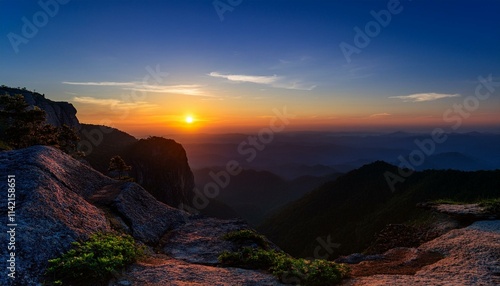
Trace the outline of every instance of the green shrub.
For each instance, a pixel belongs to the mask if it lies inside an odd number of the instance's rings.
[[[256,249],[248,247],[246,247],[241,250],[237,252],[230,252],[226,251],[222,253],[219,257],[220,262],[225,265],[238,267],[250,269],[257,269],[268,270],[275,265],[275,262],[279,256],[283,254],[274,250],[269,251],[260,249]]]
[[[346,266],[329,261],[323,260],[317,260],[311,261],[303,259],[297,259],[293,258],[281,251],[271,250],[267,250],[246,247],[237,252],[224,252],[219,256],[219,260],[223,265],[243,268],[267,270],[280,279],[283,283],[300,283],[300,285],[315,286],[331,285],[339,283],[345,277],[349,274],[349,270]]]
[[[485,207],[485,210],[490,213],[495,214],[500,214],[500,198],[494,198],[496,199],[492,199],[482,200],[479,204],[481,205],[479,206]]]
[[[299,260],[288,256],[283,256],[278,259],[276,265],[271,269],[273,274],[279,278],[283,282],[298,282],[302,285],[313,286],[334,285],[340,283],[342,279],[349,275],[349,269],[344,265],[335,263],[335,262],[324,260],[314,260],[312,261],[300,258]]]
[[[60,285],[64,283],[68,283],[72,285],[83,285],[103,283],[110,279],[113,275],[126,266],[134,261],[143,254],[144,249],[136,244],[133,238],[127,235],[121,235],[110,233],[100,233],[92,235],[86,242],[73,242],[73,248],[66,252],[61,257],[49,260],[49,266],[47,270],[47,277],[56,285]]]
[[[233,231],[224,235],[223,239],[239,243],[242,243],[246,241],[250,241],[255,243],[260,247],[261,247],[265,249],[269,249],[269,245],[267,241],[263,235],[259,234],[254,231],[246,229],[244,230]]]

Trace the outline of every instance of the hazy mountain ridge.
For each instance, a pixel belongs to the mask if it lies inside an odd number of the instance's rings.
[[[500,165],[500,134],[472,132],[466,133],[449,133],[444,143],[435,143],[431,152],[423,152],[417,142],[428,142],[431,134],[405,132],[370,134],[318,132],[292,132],[276,134],[272,143],[265,146],[264,150],[259,152],[254,160],[247,162],[245,156],[238,153],[238,145],[245,139],[245,135],[207,135],[194,138],[179,137],[178,141],[183,143],[191,163],[193,169],[210,168],[216,166],[223,166],[230,160],[238,160],[244,168],[269,171],[279,175],[284,178],[291,179],[307,174],[317,176],[323,176],[328,167],[332,172],[346,172],[360,167],[371,162],[382,160],[397,166],[401,164],[401,158],[406,159],[414,152],[421,152],[423,156],[423,161],[411,166],[417,170],[434,169],[482,170],[493,170]],[[445,155],[457,154],[454,158]]]
[[[260,171],[249,169],[243,169],[237,176],[231,177],[229,182],[225,188],[221,188],[219,194],[215,199],[231,207],[241,217],[245,219],[253,225],[258,225],[266,217],[283,205],[300,197],[319,186],[342,175],[338,173],[335,173],[324,176],[301,176],[292,180],[287,180],[273,173],[266,171]],[[198,189],[203,190],[204,186],[209,183],[214,181],[213,177],[222,169],[214,167],[194,171],[195,183]]]
[[[396,192],[392,193],[385,177],[386,172],[398,173],[398,167],[379,161],[362,167],[346,174],[331,182],[327,183],[300,199],[287,205],[261,225],[259,229],[285,250],[295,255],[311,255],[317,237],[331,236],[331,240],[341,244],[335,255],[361,251],[368,246],[374,235],[386,225],[392,223],[401,223],[421,218],[425,211],[416,208],[416,204],[425,201],[446,198],[461,200],[472,200],[481,198],[496,197],[500,196],[500,170],[467,172],[451,170],[430,170],[414,173],[403,182],[396,185]]]

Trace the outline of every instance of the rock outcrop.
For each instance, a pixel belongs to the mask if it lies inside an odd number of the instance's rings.
[[[15,175],[16,183],[16,204],[15,215],[16,247],[15,251],[17,261],[22,261],[18,265],[16,282],[20,285],[35,285],[38,279],[47,265],[47,260],[58,256],[69,248],[73,241],[86,239],[95,232],[111,230],[110,220],[121,217],[129,233],[144,243],[157,243],[165,233],[184,221],[182,212],[157,201],[141,187],[134,183],[124,183],[109,178],[54,148],[42,146],[35,146],[25,149],[0,153],[0,169],[4,175]],[[0,215],[7,218],[7,200],[2,200]],[[1,257],[8,257],[7,247],[1,247]],[[7,285],[6,275],[1,275],[0,285]],[[0,232],[4,233],[11,228],[2,223]],[[111,209],[102,208],[99,203],[111,205]],[[2,259],[2,269],[6,269],[4,259]]]
[[[86,239],[92,233],[110,230],[104,212],[86,201],[84,198],[113,180],[106,177],[57,150],[50,147],[35,146],[25,149],[0,153],[0,168],[2,176],[15,175],[15,228],[15,254],[17,271],[15,282],[19,285],[36,285],[47,264],[47,260],[57,257],[60,253],[68,249],[73,241]],[[0,268],[6,270],[6,258],[9,254],[2,240]],[[1,218],[7,218],[7,200],[2,198],[0,212]],[[0,275],[0,285],[9,285],[8,275]],[[10,227],[3,223],[0,227],[2,237]]]
[[[114,285],[281,285],[272,275],[255,271],[230,268],[221,269],[217,267],[216,257],[221,251],[236,249],[234,244],[220,238],[229,231],[250,228],[241,221],[225,221],[198,217],[194,218],[183,212],[158,201],[138,184],[114,180],[52,147],[34,146],[29,148],[12,151],[0,152],[0,170],[6,181],[7,175],[15,175],[15,215],[11,226],[0,224],[0,231],[3,235],[0,250],[0,267],[5,270],[11,264],[7,260],[10,256],[10,252],[15,252],[15,280],[5,275],[0,275],[0,285],[42,285],[43,279],[48,260],[59,256],[70,248],[72,242],[85,240],[94,233],[114,230],[130,234],[138,241],[148,246],[149,256],[128,268]],[[15,230],[15,249],[8,250],[4,243],[8,243],[9,231]],[[0,205],[0,216],[8,218],[8,204],[6,199],[2,199]]]
[[[194,177],[189,165],[186,153],[183,146],[172,140],[159,137],[152,137],[145,139],[138,140],[128,134],[116,129],[102,126],[82,124],[82,140],[86,135],[100,133],[98,140],[99,144],[93,147],[92,151],[86,155],[86,159],[94,168],[106,174],[110,159],[119,154],[132,169],[127,174],[143,187],[158,200],[171,206],[177,208],[181,203],[191,205],[194,194]]]
[[[123,152],[123,157],[127,163],[133,167],[129,173],[136,181],[153,195],[156,199],[173,207],[179,207],[180,203],[191,205],[193,196],[194,180],[193,174],[189,166],[185,150],[182,146],[173,140],[159,137],[151,137],[146,139],[142,139],[133,144]]]
[[[447,286],[468,285],[500,285],[500,221],[495,219],[490,221],[478,221],[465,228],[452,230],[447,233],[416,248],[402,248],[390,250],[384,254],[385,259],[381,261],[365,261],[357,265],[351,265],[354,275],[365,276],[367,271],[371,271],[371,276],[363,277],[357,277],[344,281],[341,285],[443,285]],[[419,265],[421,265],[410,273],[406,272],[395,273],[396,268],[400,268],[399,271],[404,271]],[[441,259],[435,255],[441,255]],[[379,273],[374,273],[375,269]]]
[[[25,99],[32,109],[35,105],[46,112],[46,123],[54,126],[59,127],[65,124],[73,128],[79,129],[80,125],[78,120],[76,116],[77,111],[72,104],[65,102],[56,102],[48,99],[43,95],[39,93],[29,91],[25,89],[10,88],[3,86],[0,89],[0,95],[7,94],[12,96],[17,94],[21,94]]]
[[[455,219],[462,221],[493,220],[499,218],[499,215],[488,211],[487,208],[477,203],[465,204],[446,204],[426,203],[417,204],[417,207],[428,209],[432,210],[436,212],[445,214]]]

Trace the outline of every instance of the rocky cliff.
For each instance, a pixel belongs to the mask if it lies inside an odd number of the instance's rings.
[[[173,140],[159,137],[152,137],[138,140],[132,136],[120,130],[108,127],[86,124],[82,124],[81,137],[85,140],[87,134],[94,134],[98,131],[100,135],[97,146],[93,147],[91,152],[87,154],[85,159],[89,162],[91,166],[102,173],[107,174],[110,160],[113,156],[120,155],[132,168],[128,175],[155,197],[156,199],[173,207],[177,207],[182,203],[190,205],[192,200],[194,184],[194,179],[193,174],[188,163],[186,152],[182,146]]]
[[[156,199],[173,207],[177,207],[182,203],[190,205],[192,202],[194,183],[194,179],[193,174],[189,166],[185,150],[182,146],[173,140],[157,137],[145,138],[134,143],[129,147],[125,149],[122,156],[128,164],[132,166],[130,174],[136,181],[153,195]]]
[[[15,200],[15,214],[9,227],[5,222],[0,225],[2,236],[0,251],[0,267],[4,272],[11,263],[7,261],[11,252],[15,252],[15,280],[5,275],[0,275],[0,285],[41,285],[47,264],[47,260],[58,256],[69,249],[73,241],[84,240],[94,233],[115,230],[129,234],[149,247],[149,256],[127,269],[115,283],[119,285],[180,285],[186,283],[193,285],[248,285],[280,285],[272,276],[254,271],[237,269],[220,269],[214,266],[214,257],[224,250],[232,250],[235,246],[221,239],[221,235],[229,231],[249,228],[246,224],[240,221],[225,221],[191,217],[179,210],[158,201],[140,186],[135,183],[117,181],[103,175],[90,167],[51,147],[35,146],[25,149],[0,152],[0,171],[4,180],[2,187],[7,190],[7,175],[15,176]],[[8,215],[7,191],[4,198],[0,200],[0,215],[6,219]],[[8,250],[9,238],[15,248]]]
[[[71,127],[78,129],[80,128],[79,122],[76,116],[77,110],[73,106],[73,105],[67,102],[56,102],[48,99],[43,95],[39,93],[29,91],[25,89],[12,88],[4,86],[0,86],[0,95],[6,94],[12,96],[18,94],[22,94],[28,104],[32,107],[36,106],[45,111],[46,113],[46,123],[50,124],[54,126],[59,127],[65,124]]]

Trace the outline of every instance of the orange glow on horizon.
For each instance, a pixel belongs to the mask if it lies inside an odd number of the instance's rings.
[[[261,129],[269,127],[270,122],[275,116],[272,105],[263,107],[244,106],[228,104],[217,104],[186,102],[182,104],[159,105],[155,108],[132,108],[126,112],[119,110],[113,110],[108,106],[98,106],[86,104],[75,104],[78,110],[77,116],[82,123],[105,125],[117,128],[139,138],[150,136],[162,136],[170,134],[223,133],[240,133],[253,134],[258,133]],[[332,110],[325,111],[318,108],[301,109],[290,105],[287,109],[289,114],[295,115],[284,128],[284,132],[295,131],[383,131],[400,131],[431,130],[435,128],[441,128],[448,132],[459,131],[477,127],[488,128],[500,125],[500,115],[486,112],[477,112],[466,118],[461,118],[462,122],[460,130],[453,130],[452,126],[457,122],[444,121],[442,110],[421,112],[416,110],[409,112],[397,112],[381,108],[360,111],[342,110],[338,111]],[[169,106],[163,109],[159,106]],[[186,106],[191,107],[187,111]],[[281,110],[284,108],[275,108]]]

